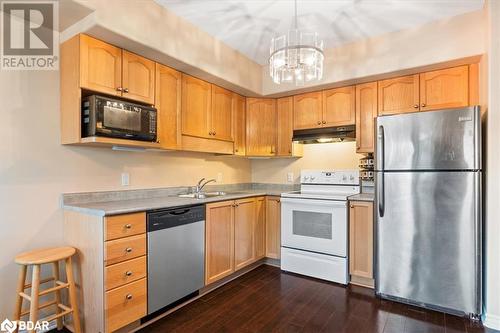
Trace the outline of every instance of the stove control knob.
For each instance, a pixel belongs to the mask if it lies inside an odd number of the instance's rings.
[[[310,177],[308,176],[304,176],[303,179],[304,182],[308,181]]]
[[[312,181],[316,178],[313,176],[311,176],[310,179]]]
[[[347,181],[347,176],[344,175],[342,178],[343,181]]]
[[[349,179],[351,180],[349,181],[354,181],[355,179],[356,178],[352,175],[350,175]]]

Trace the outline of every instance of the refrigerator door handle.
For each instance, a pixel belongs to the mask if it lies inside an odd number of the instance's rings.
[[[379,216],[382,217],[384,216],[385,206],[385,196],[384,181],[385,145],[385,141],[384,128],[381,124],[378,129],[378,134],[377,136],[379,143],[377,146],[379,150],[377,155],[378,155],[377,161],[380,172],[380,178],[377,185],[378,193],[377,192],[378,200],[378,206]]]

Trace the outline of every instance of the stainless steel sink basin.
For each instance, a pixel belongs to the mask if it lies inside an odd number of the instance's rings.
[[[217,191],[215,192],[200,192],[196,193],[182,194],[178,195],[178,197],[185,198],[203,199],[212,197],[225,196],[226,194],[226,192],[221,191]]]

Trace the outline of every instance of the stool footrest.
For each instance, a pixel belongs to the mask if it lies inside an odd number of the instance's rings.
[[[38,321],[45,321],[49,322],[61,317],[65,316],[73,312],[71,308],[68,312],[68,310],[55,314],[52,315]]]
[[[39,296],[42,296],[52,292],[54,292],[61,289],[67,288],[70,285],[67,283],[65,283],[58,281],[55,282],[59,285],[54,287],[42,291],[42,292],[39,293]]]
[[[48,277],[50,278],[41,279],[39,284],[41,285],[42,284],[55,280],[55,277]],[[32,287],[32,284],[30,283],[25,285],[24,284],[24,289],[28,289]]]
[[[54,300],[41,304],[38,308],[39,310],[53,305],[55,305],[58,303]],[[24,316],[28,315],[30,312],[30,310],[28,309],[22,312],[21,313],[21,317]]]
[[[31,302],[31,296],[30,296],[23,292],[19,292],[19,296],[20,296],[25,299]]]

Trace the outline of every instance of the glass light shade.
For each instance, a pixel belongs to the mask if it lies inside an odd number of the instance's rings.
[[[271,42],[269,64],[270,75],[275,83],[279,84],[283,82],[290,83],[294,83],[298,86],[304,85],[304,83],[316,80],[321,80],[323,72],[323,64],[324,60],[323,49],[323,41],[320,40],[317,33],[303,32],[296,29],[288,31],[288,34],[273,38]]]

